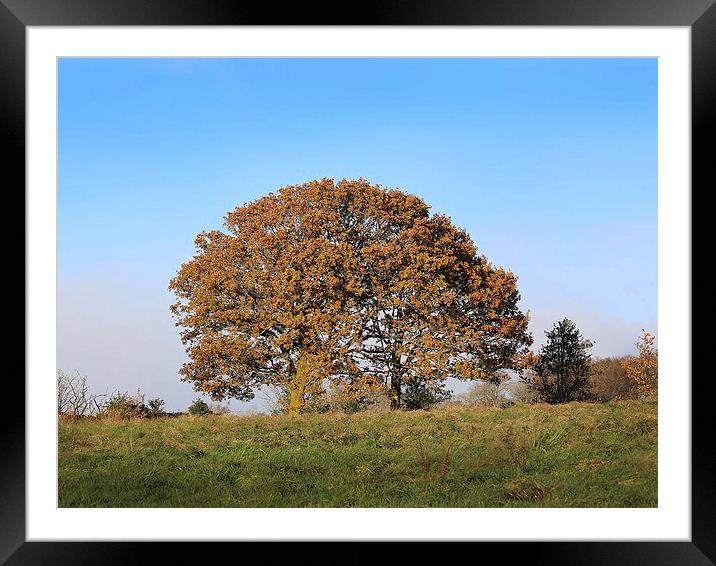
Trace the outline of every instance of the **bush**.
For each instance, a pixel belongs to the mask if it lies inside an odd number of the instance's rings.
[[[156,398],[148,401],[146,409],[147,417],[152,418],[160,417],[165,415],[164,407],[165,403],[162,399]]]
[[[200,416],[206,415],[210,413],[210,409],[207,403],[201,399],[196,399],[189,407],[188,411],[191,415]]]
[[[100,415],[105,417],[122,419],[139,418],[143,418],[148,417],[148,409],[144,402],[144,394],[139,391],[134,395],[131,395],[126,392],[122,392],[116,391],[109,399],[103,407]]]
[[[111,395],[107,401],[102,407],[98,414],[103,417],[123,419],[138,418],[154,418],[166,415],[163,408],[166,402],[159,398],[152,399],[145,403],[145,395],[139,389],[135,395],[130,395],[129,393],[117,391]]]
[[[457,399],[460,404],[468,405],[491,406],[506,407],[516,402],[533,403],[535,395],[526,383],[512,378],[510,374],[503,370],[492,375],[490,380],[476,382],[464,393]]]
[[[445,389],[444,383],[430,382],[416,379],[407,382],[404,386],[402,393],[402,398],[403,408],[407,410],[426,409],[433,405],[449,400],[452,396],[452,391]]]
[[[331,404],[331,410],[336,410],[348,414],[355,414],[364,411],[380,402],[380,399],[375,396],[361,396],[338,401],[335,405]]]
[[[589,381],[589,388],[591,395],[595,400],[603,402],[619,399],[633,399],[638,397],[638,390],[636,381],[630,376],[625,368],[624,363],[628,358],[623,357],[619,358],[606,358],[594,361],[590,366]]]
[[[328,410],[351,414],[358,413],[370,409],[377,409],[381,406],[387,406],[388,404],[384,389],[371,384],[367,386],[356,386],[353,384],[338,383],[329,385],[326,390],[328,399]]]
[[[516,381],[512,381],[506,385],[506,390],[510,400],[514,402],[525,403],[535,403],[537,397],[533,389],[531,389],[525,381],[518,380]]]
[[[289,388],[284,385],[278,385],[264,390],[264,397],[267,402],[269,408],[270,414],[275,415],[286,414],[290,412],[291,398],[291,394]],[[331,400],[326,389],[315,389],[310,392],[304,393],[303,399],[298,413],[326,413],[332,409]]]
[[[231,408],[227,405],[223,405],[217,402],[213,402],[208,405],[210,414],[219,415],[231,414]]]
[[[460,396],[460,401],[465,404],[469,405],[492,406],[500,406],[508,402],[506,391],[507,391],[506,384],[483,381],[478,381],[471,386],[470,389]]]

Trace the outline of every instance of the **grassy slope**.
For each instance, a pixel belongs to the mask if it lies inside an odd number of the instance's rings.
[[[187,417],[117,422],[91,419],[59,423],[59,503],[61,507],[424,507],[491,507],[514,506],[576,507],[648,507],[657,505],[657,407],[655,402],[623,402],[606,404],[518,405],[506,408],[447,408],[430,411],[344,415]]]

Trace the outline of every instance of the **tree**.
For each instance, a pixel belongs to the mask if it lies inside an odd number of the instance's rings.
[[[523,380],[519,379],[510,382],[506,384],[505,388],[510,401],[524,403],[534,403],[536,399],[535,391],[531,388]]]
[[[508,396],[510,380],[509,374],[505,373],[500,373],[493,381],[482,381],[474,384],[461,396],[461,400],[466,404],[470,405],[491,406],[499,406],[508,401]]]
[[[148,418],[155,418],[163,416],[167,413],[164,411],[165,401],[160,398],[155,398],[149,400],[146,405],[147,409],[146,413]]]
[[[70,415],[74,417],[96,414],[101,413],[104,403],[103,399],[104,395],[99,395],[91,393],[87,379],[87,377],[82,375],[78,372],[74,374],[68,374],[61,370],[57,370],[57,406],[58,414],[63,415]]]
[[[429,208],[420,198],[395,190],[386,190],[362,180],[336,182],[327,179],[283,188],[226,215],[225,230],[202,233],[196,239],[198,251],[169,284],[178,297],[172,308],[190,359],[181,369],[182,377],[213,398],[252,398],[254,386],[274,385],[288,391],[289,412],[301,412],[332,385],[361,394],[381,389],[390,395],[393,408],[400,408],[402,391],[411,380],[434,384],[450,376],[466,379],[489,378],[497,369],[517,367],[532,338],[527,334],[527,316],[516,306],[519,299],[514,274],[492,266],[476,249],[466,232],[455,228],[446,216],[429,214]]]
[[[547,340],[540,350],[538,360],[525,378],[527,382],[536,393],[540,401],[553,404],[562,403],[583,398],[587,395],[589,383],[588,376],[590,364],[590,356],[587,351],[593,346],[592,342],[583,338],[576,326],[570,319],[565,319],[555,324],[552,330],[546,333]]]
[[[201,399],[197,399],[189,406],[188,411],[191,415],[199,416],[208,415],[210,411],[209,405]]]
[[[343,351],[353,324],[348,301],[361,279],[350,243],[333,236],[340,219],[339,201],[332,202],[322,182],[294,187],[287,187],[227,214],[225,224],[227,232],[213,231],[199,234],[196,240],[198,253],[182,267],[170,284],[178,298],[172,309],[180,326],[190,359],[180,370],[184,379],[193,382],[195,389],[207,393],[216,401],[229,397],[253,399],[253,387],[264,385],[278,386],[288,392],[290,412],[302,412],[309,396],[322,392],[325,380],[355,369],[346,367],[347,357]]]
[[[658,351],[655,346],[655,336],[652,334],[643,330],[641,336],[635,344],[639,353],[638,357],[634,357],[628,358],[623,362],[623,366],[629,377],[635,381],[640,394],[643,397],[657,396],[658,390]]]
[[[365,249],[362,258],[367,277],[365,295],[359,298],[361,329],[356,355],[360,367],[388,386],[392,408],[400,408],[402,391],[413,382],[442,382],[448,377],[492,380],[499,370],[519,368],[531,339],[526,330],[528,319],[518,308],[519,295],[513,274],[490,264],[485,257],[477,254],[477,249],[467,233],[453,226],[445,215],[429,216],[426,205],[421,204],[413,222],[395,234]]]
[[[636,383],[626,370],[624,364],[629,359],[624,357],[622,358],[605,358],[594,361],[590,364],[589,379],[590,384],[589,390],[594,399],[604,402],[614,399],[630,399],[635,398],[637,391]]]

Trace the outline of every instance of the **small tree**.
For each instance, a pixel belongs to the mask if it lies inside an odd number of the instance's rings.
[[[88,382],[86,377],[77,372],[73,375],[57,370],[57,406],[58,414],[65,415],[70,415],[76,417],[100,413],[103,407],[102,395],[98,395],[91,393]]]
[[[536,392],[531,388],[522,380],[515,380],[517,381],[512,381],[506,384],[505,389],[510,401],[521,403],[534,403],[536,399]]]
[[[588,351],[593,346],[592,342],[583,338],[576,326],[570,319],[565,319],[555,324],[552,330],[546,333],[547,341],[540,350],[539,358],[531,370],[523,378],[537,394],[539,400],[550,404],[562,403],[585,398],[588,394],[590,355]]]
[[[188,411],[192,415],[201,416],[206,415],[210,413],[210,409],[207,403],[201,399],[196,399],[189,407]]]
[[[637,385],[633,378],[629,375],[624,366],[629,358],[624,357],[622,358],[605,358],[594,361],[590,366],[589,378],[590,386],[590,394],[596,400],[604,402],[616,399],[632,399],[636,397],[637,393]]]
[[[225,405],[218,402],[212,402],[208,404],[210,412],[215,415],[226,415],[231,414],[232,411],[228,405]]]
[[[655,345],[655,336],[652,334],[643,330],[641,336],[635,344],[639,353],[638,357],[629,358],[624,361],[623,366],[629,376],[636,382],[641,397],[645,397],[656,396],[658,392],[658,351]]]
[[[499,406],[508,401],[508,395],[510,375],[505,372],[497,372],[490,381],[479,381],[473,384],[461,397],[462,402],[469,405],[494,406]]]
[[[165,415],[164,409],[165,403],[162,399],[158,398],[150,399],[147,403],[147,408],[146,412],[148,418],[154,418],[159,417]]]

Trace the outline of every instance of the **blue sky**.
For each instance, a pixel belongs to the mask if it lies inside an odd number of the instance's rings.
[[[226,211],[282,186],[323,177],[365,179],[419,195],[470,233],[483,254],[518,275],[523,308],[531,312],[536,345],[555,320],[570,317],[593,342],[596,356],[629,354],[641,328],[657,329],[657,59],[61,59],[59,63],[58,160],[58,367],[85,373],[96,390],[137,389],[164,398],[171,409],[182,410],[197,395],[176,375],[185,355],[167,307],[173,301],[166,285],[181,263],[193,255],[193,239],[200,230],[219,228]],[[246,408],[233,401],[233,410]]]

